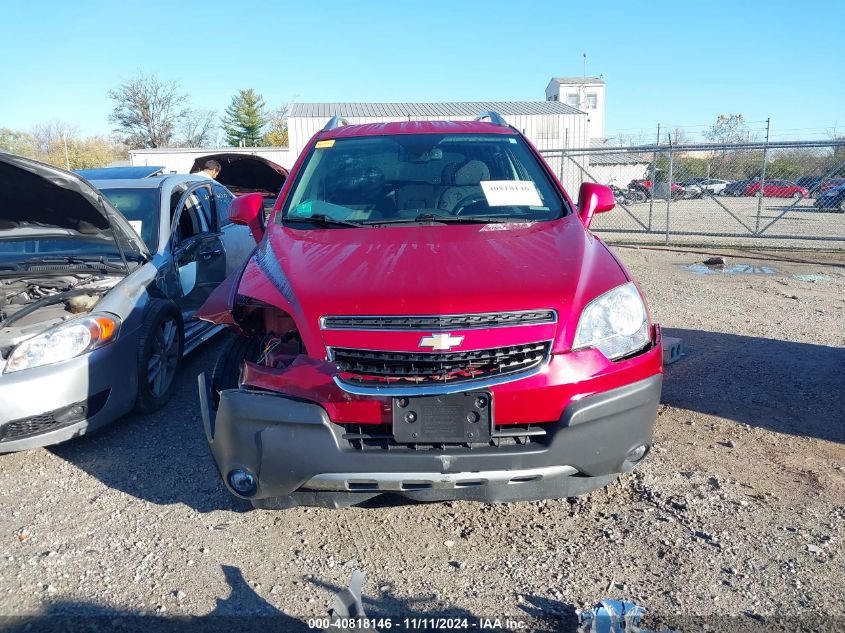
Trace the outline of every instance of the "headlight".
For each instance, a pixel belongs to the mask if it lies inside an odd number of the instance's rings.
[[[19,344],[9,356],[4,372],[8,373],[63,361],[73,358],[103,346],[115,339],[120,325],[120,319],[114,315],[98,314],[70,320],[56,326]]]
[[[604,293],[589,303],[584,309],[579,320],[572,349],[593,347],[602,352],[608,359],[613,360],[640,350],[650,342],[647,314],[643,301],[635,285],[629,282]]]

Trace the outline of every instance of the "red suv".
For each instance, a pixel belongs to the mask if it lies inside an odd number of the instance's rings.
[[[509,501],[573,496],[604,486],[639,463],[649,451],[662,382],[660,327],[652,323],[638,285],[606,245],[588,230],[594,213],[611,210],[615,201],[608,187],[585,182],[576,206],[531,143],[493,112],[472,121],[347,125],[335,118],[310,141],[292,170],[265,228],[258,194],[237,199],[229,212],[233,221],[250,226],[258,244],[246,266],[218,288],[200,312],[207,321],[228,326],[238,334],[222,352],[210,380],[199,377],[204,426],[217,465],[230,491],[261,508],[286,508],[300,503],[336,507],[355,504],[387,491],[423,501],[450,499]]]

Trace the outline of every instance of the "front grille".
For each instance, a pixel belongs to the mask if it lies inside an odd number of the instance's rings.
[[[69,405],[65,407],[26,418],[17,419],[9,422],[0,427],[0,442],[4,442],[36,436],[66,427],[91,417],[100,411],[108,398],[110,391],[108,389],[94,395],[89,399]]]
[[[390,385],[405,386],[409,385],[446,384],[508,375],[525,371],[539,366],[549,354],[551,342],[543,342],[471,351],[431,353],[382,351],[335,348],[331,348],[331,356],[341,372],[343,380],[349,383],[379,386]]]
[[[553,310],[447,315],[409,316],[325,316],[322,321],[322,329],[358,329],[381,330],[424,330],[429,331],[494,327],[549,323],[555,322],[556,314]]]

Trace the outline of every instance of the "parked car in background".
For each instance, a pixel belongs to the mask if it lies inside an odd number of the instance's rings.
[[[830,189],[840,187],[845,185],[845,178],[840,178],[829,178],[825,179],[819,183],[817,190],[817,195],[822,195]]]
[[[651,322],[642,293],[619,259],[588,230],[594,214],[614,208],[614,195],[607,186],[582,183],[577,205],[572,202],[549,167],[522,134],[493,112],[487,121],[411,121],[347,126],[336,118],[310,140],[280,197],[265,231],[255,222],[261,213],[260,196],[245,197],[235,219],[254,228],[258,245],[247,266],[213,294],[199,315],[239,333],[221,353],[210,380],[201,377],[200,400],[205,431],[217,467],[230,492],[260,508],[281,509],[301,504],[335,507],[360,503],[386,492],[422,501],[457,499],[497,502],[573,496],[604,486],[639,463],[648,453],[661,390],[662,354],[659,327]]]
[[[730,182],[727,180],[708,178],[703,181],[696,184],[714,195],[721,195]]]
[[[695,182],[699,179],[692,179],[678,182],[677,184],[684,189],[683,199],[701,199],[705,194],[705,190]]]
[[[806,188],[809,192],[810,197],[814,197],[818,194],[818,190],[824,178],[816,176],[804,176],[799,178],[795,182],[796,185]]]
[[[757,181],[753,179],[746,179],[744,180],[739,180],[728,183],[722,191],[722,195],[726,196],[737,197],[746,195],[746,188]]]
[[[215,325],[191,318],[226,275],[241,265],[254,247],[248,228],[228,223],[228,208],[234,197],[223,187],[206,179],[186,175],[88,181],[77,175],[32,160],[0,153],[0,408],[0,453],[57,443],[98,428],[131,411],[150,412],[164,405],[172,394],[183,355],[220,330]]]
[[[814,204],[815,207],[824,210],[834,210],[845,213],[845,184],[835,187],[829,188],[823,193],[818,196]]]
[[[763,185],[763,197],[769,197],[790,198],[801,199],[799,198],[809,197],[809,192],[807,189],[787,180],[766,179]],[[745,196],[757,196],[760,190],[760,181],[750,183],[745,190]]]
[[[627,188],[643,192],[647,198],[651,198],[653,190],[652,180],[647,179],[634,179],[629,184]],[[672,182],[671,185],[672,199],[678,199],[683,198],[685,194],[685,191],[683,186],[676,182]],[[663,184],[658,181],[658,185]]]

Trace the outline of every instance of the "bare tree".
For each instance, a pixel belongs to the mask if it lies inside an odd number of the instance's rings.
[[[187,95],[181,93],[178,81],[167,82],[159,80],[155,75],[146,75],[139,73],[135,78],[108,92],[108,96],[116,102],[108,120],[116,125],[115,132],[121,136],[125,144],[131,147],[144,147],[151,148],[168,146],[172,143],[176,128],[187,115]]]
[[[682,145],[689,142],[689,140],[685,130],[679,127],[675,127],[674,131],[670,133],[672,143],[675,145]]]
[[[79,129],[77,126],[61,120],[56,119],[48,122],[35,125],[29,133],[34,140],[34,148],[37,156],[45,157],[55,152],[57,147],[66,143],[73,143],[79,134]]]
[[[181,138],[181,144],[186,147],[206,147],[212,144],[214,140],[216,113],[215,111],[206,109],[189,109],[179,127]]]
[[[16,133],[29,140],[29,146],[26,152],[20,153],[54,165],[75,169],[106,166],[113,161],[125,158],[126,148],[103,136],[82,137],[77,126],[60,120],[54,120],[36,125],[29,134]]]
[[[719,115],[715,123],[707,130],[702,134],[710,141],[727,144],[739,143],[748,141],[749,135],[743,114],[731,114],[729,115]]]

